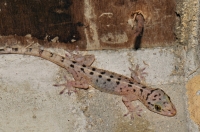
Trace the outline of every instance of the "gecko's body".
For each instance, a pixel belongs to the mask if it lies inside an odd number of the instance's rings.
[[[128,78],[122,75],[112,72],[90,66],[93,61],[87,59],[87,57],[74,55],[74,57],[64,57],[41,49],[27,48],[11,48],[10,47],[6,48],[0,49],[0,54],[23,54],[37,56],[41,57],[50,61],[64,68],[73,75],[75,81],[67,81],[66,87],[72,86],[76,88],[80,88],[87,89],[89,85],[90,85],[99,90],[105,92],[109,93],[123,96],[123,101],[125,105],[128,109],[129,113],[134,111],[135,108],[132,106],[131,101],[138,100],[142,102],[148,109],[154,112],[167,116],[173,116],[176,114],[176,110],[169,97],[164,91],[160,89],[156,89],[148,87],[142,84],[138,81],[134,80],[134,77]],[[84,59],[86,60],[84,63]]]

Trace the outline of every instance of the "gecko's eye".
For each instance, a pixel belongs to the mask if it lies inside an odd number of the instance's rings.
[[[161,112],[159,111],[161,111],[161,107],[159,105],[155,105],[156,112],[157,111]]]

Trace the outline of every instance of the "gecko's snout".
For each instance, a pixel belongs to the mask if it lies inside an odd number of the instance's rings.
[[[173,105],[172,109],[168,110],[169,111],[167,116],[171,116],[169,117],[175,116],[177,112],[175,107]]]

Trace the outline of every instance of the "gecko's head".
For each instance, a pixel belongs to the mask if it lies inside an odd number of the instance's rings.
[[[146,105],[148,109],[156,113],[166,116],[175,116],[176,114],[176,109],[172,102],[171,102],[170,98],[163,90],[159,89],[154,89],[156,90],[152,90],[147,96],[145,105]]]

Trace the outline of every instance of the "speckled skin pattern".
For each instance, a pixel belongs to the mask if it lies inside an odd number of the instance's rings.
[[[129,78],[119,74],[105,70],[96,68],[91,66],[94,60],[94,55],[89,55],[83,56],[79,54],[74,54],[69,52],[69,54],[64,57],[42,49],[32,48],[16,48],[8,47],[0,49],[0,54],[22,54],[36,56],[43,58],[52,62],[64,68],[73,75],[75,81],[69,81],[68,79],[66,84],[60,84],[66,86],[64,90],[60,92],[63,93],[65,89],[71,90],[74,88],[78,88],[87,89],[90,85],[95,88],[99,90],[107,93],[119,95],[123,97],[122,100],[129,112],[124,116],[130,114],[132,119],[134,117],[133,113],[141,115],[136,111],[137,107],[135,107],[130,103],[133,101],[138,100],[144,104],[148,109],[156,113],[166,116],[172,116],[176,115],[176,111],[175,107],[171,101],[169,96],[161,89],[156,89],[143,85],[135,74],[136,70],[131,70],[132,74],[131,78]],[[144,70],[140,70],[141,73]],[[138,70],[138,66],[136,69]],[[55,85],[58,86],[60,85]]]

